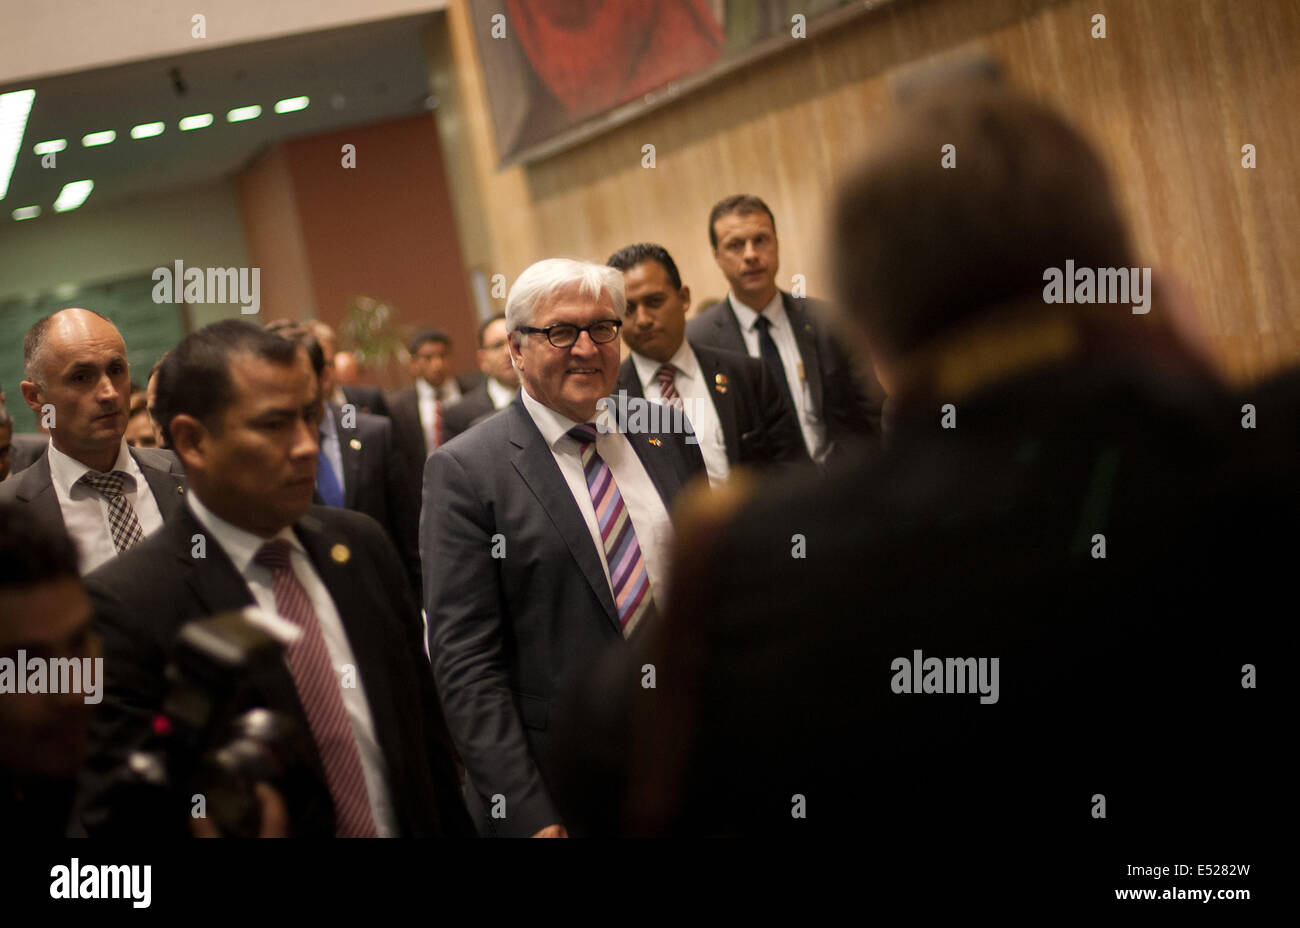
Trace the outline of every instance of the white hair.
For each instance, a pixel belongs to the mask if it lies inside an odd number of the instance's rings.
[[[608,292],[615,317],[621,319],[626,309],[626,299],[622,271],[607,266],[566,258],[554,258],[539,261],[526,268],[515,281],[508,295],[505,310],[507,332],[515,333],[520,325],[531,325],[537,313],[566,292],[597,301]],[[526,334],[519,332],[520,345],[526,342]]]

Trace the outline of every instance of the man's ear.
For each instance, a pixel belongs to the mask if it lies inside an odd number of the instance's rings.
[[[683,285],[679,291],[679,299],[682,301],[685,313],[689,313],[691,306],[691,295],[689,286]]]
[[[26,404],[39,419],[42,414],[42,408],[45,403],[43,392],[37,384],[31,381],[25,380],[20,383],[20,392]]]
[[[208,433],[204,425],[196,418],[187,414],[178,414],[171,419],[170,426],[172,449],[181,460],[187,472],[193,469],[202,470],[206,459]]]
[[[511,331],[508,335],[508,343],[513,365],[517,371],[523,371],[522,354],[520,343],[520,333],[516,331]]]

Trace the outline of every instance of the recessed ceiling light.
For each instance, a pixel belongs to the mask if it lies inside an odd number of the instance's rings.
[[[213,123],[213,116],[210,112],[205,114],[193,115],[182,118],[178,124],[180,130],[185,131],[202,128],[209,126]]]
[[[250,105],[233,109],[228,112],[226,117],[228,122],[234,122],[250,120],[259,117],[263,108],[259,105]]]
[[[134,126],[129,133],[133,139],[140,139],[153,137],[162,134],[165,129],[165,123],[161,122],[154,122]]]
[[[67,183],[62,189],[53,206],[55,212],[66,212],[80,207],[90,194],[94,186],[94,181],[88,179]]]
[[[37,92],[33,89],[0,94],[0,200],[6,196],[24,134],[29,115]]]
[[[39,156],[47,154],[60,152],[66,149],[68,144],[66,139],[55,139],[37,143],[33,148],[34,153]]]
[[[18,221],[39,217],[41,210],[38,205],[32,205],[18,208],[12,211],[12,219]]]
[[[83,147],[94,147],[109,144],[115,140],[117,133],[113,130],[106,130],[98,132],[90,133],[82,137],[82,143]]]
[[[280,114],[284,114],[299,111],[307,108],[310,102],[309,97],[305,96],[299,96],[280,100],[274,106],[275,113]]]

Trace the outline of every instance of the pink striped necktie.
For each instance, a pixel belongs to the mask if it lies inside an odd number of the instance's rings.
[[[666,363],[658,368],[656,375],[663,403],[678,408],[682,408],[682,400],[675,387],[675,377],[676,369],[674,365]]]
[[[645,560],[629,514],[609,466],[596,451],[596,427],[589,423],[573,427],[567,434],[579,443],[582,463],[601,535],[620,624],[625,638],[630,636],[638,625],[655,611]]]
[[[307,592],[292,569],[290,543],[284,539],[274,539],[261,546],[253,561],[269,568],[272,574],[272,586],[277,612],[301,630],[302,636],[287,649],[287,661],[321,759],[336,815],[336,832],[339,837],[377,837],[377,830],[373,818],[359,750],[344,704],[339,684],[318,619]]]

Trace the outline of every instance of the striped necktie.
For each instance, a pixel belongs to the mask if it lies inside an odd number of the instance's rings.
[[[573,427],[567,434],[579,443],[581,459],[603,544],[620,625],[625,638],[630,636],[638,625],[655,611],[645,560],[636,536],[632,521],[609,466],[596,451],[596,427],[589,423]]]
[[[136,512],[123,492],[124,480],[134,478],[122,471],[115,470],[108,473],[89,471],[80,478],[79,482],[97,491],[108,502],[108,517],[110,532],[116,551],[120,554],[142,540],[143,534]]]
[[[340,687],[318,619],[308,594],[292,568],[290,544],[286,539],[274,539],[265,543],[254,556],[254,562],[271,570],[273,593],[277,612],[301,630],[302,636],[288,648],[286,659],[320,757],[335,810],[337,836],[342,837],[375,837],[377,832],[372,813],[359,749],[343,700]]]
[[[675,376],[676,370],[675,366],[669,363],[665,363],[658,368],[656,375],[663,403],[681,409],[683,405],[681,398],[675,387]]]

